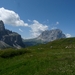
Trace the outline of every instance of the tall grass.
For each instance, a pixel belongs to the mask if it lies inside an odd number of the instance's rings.
[[[6,49],[4,50],[0,50],[0,57],[5,58],[10,58],[15,56],[20,55],[27,53],[30,53],[30,51],[25,49],[16,50],[14,49]]]

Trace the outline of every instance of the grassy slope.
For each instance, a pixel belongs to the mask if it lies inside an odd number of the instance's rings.
[[[0,75],[75,75],[75,47],[74,49],[75,42],[75,38],[71,38],[69,39],[64,39],[55,41],[51,43],[45,44],[47,45],[41,45],[27,48],[23,50],[22,50],[21,54],[19,53],[19,55],[15,54],[17,55],[14,55],[14,57],[9,57],[5,58],[1,57],[1,53],[2,53],[0,50]],[[72,46],[69,48],[64,48],[67,46]],[[15,52],[14,52],[11,50],[14,54]],[[17,52],[21,52],[19,51],[15,50],[17,51]],[[7,52],[9,51],[8,49]]]

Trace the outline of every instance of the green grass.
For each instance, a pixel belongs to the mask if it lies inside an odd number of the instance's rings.
[[[2,51],[1,49],[0,53],[0,75],[75,75],[75,48],[72,46],[70,47],[72,48],[65,48],[66,44],[67,46],[73,45],[75,44],[74,42],[74,38],[70,39],[63,39],[55,41],[51,43],[49,43],[45,45],[40,45],[27,48],[19,50],[12,50],[10,49]],[[3,51],[4,55],[3,53],[4,56],[6,53],[6,57],[2,57],[1,55]],[[72,41],[73,39],[73,42],[71,44],[66,42]],[[57,45],[61,45],[62,43],[62,46],[60,47]],[[53,48],[50,48],[50,46],[53,46]],[[56,43],[58,44],[53,44]],[[70,41],[67,41],[68,40]]]
[[[0,50],[0,57],[5,58],[9,58],[20,55],[27,53],[30,53],[30,51],[22,49],[19,50],[15,49],[16,50],[12,49],[7,49],[3,50]]]

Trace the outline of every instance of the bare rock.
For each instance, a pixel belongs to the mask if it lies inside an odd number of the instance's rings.
[[[57,39],[66,38],[65,34],[63,34],[63,32],[59,29],[55,29],[53,30],[49,30],[51,31],[47,30],[43,32],[42,33],[39,37],[36,38],[39,40],[43,40],[41,41],[48,42],[53,41]]]
[[[25,46],[22,41],[21,35],[18,34],[18,33],[10,31],[10,30],[5,29],[3,21],[1,19],[0,24],[0,41],[2,41],[9,45],[9,46],[16,47],[16,49],[18,45],[19,49],[21,47],[25,47]]]

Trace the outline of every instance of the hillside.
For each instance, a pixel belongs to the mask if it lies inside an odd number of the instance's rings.
[[[40,48],[41,48],[41,47],[45,49],[53,49],[51,48],[55,49],[59,49],[60,47],[60,49],[64,48],[62,49],[67,48],[75,48],[75,37],[71,38],[64,38],[53,41],[46,44],[41,44],[37,46],[29,47],[32,48],[37,48],[35,47]]]
[[[59,39],[52,42],[50,42],[45,45],[44,44],[44,48],[58,48],[56,49],[61,48],[61,49],[64,48],[75,48],[75,38],[61,38],[63,39]]]
[[[75,75],[75,46],[74,48],[75,44],[75,38],[67,38],[65,39],[66,38],[62,39],[56,40],[55,41],[45,44],[35,46],[26,48],[19,50],[8,49],[6,50],[0,50],[0,75]]]

